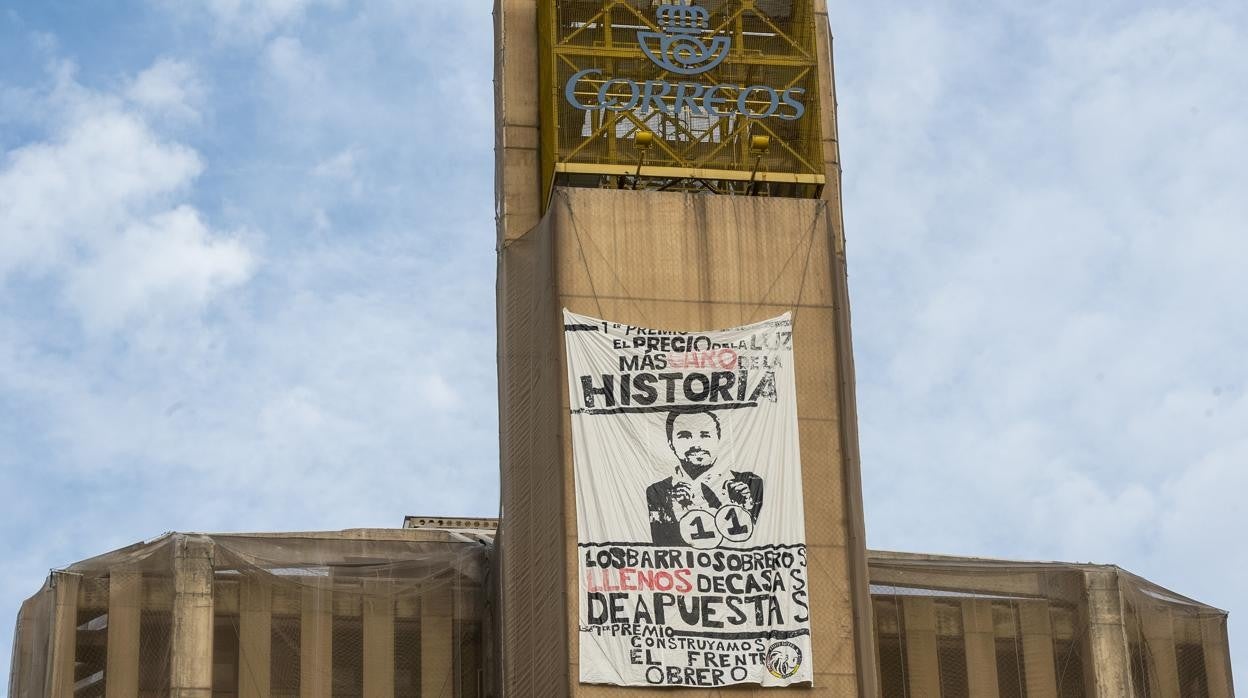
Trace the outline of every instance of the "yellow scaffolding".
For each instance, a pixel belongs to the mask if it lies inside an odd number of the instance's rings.
[[[539,3],[541,155],[543,198],[546,202],[554,185],[654,189],[818,198],[825,182],[820,126],[819,82],[812,0],[544,0]],[[712,68],[680,70],[684,61],[698,61],[703,50]],[[699,97],[712,95],[729,109],[710,109]]]

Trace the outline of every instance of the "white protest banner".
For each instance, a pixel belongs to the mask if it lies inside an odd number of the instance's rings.
[[[747,683],[776,686],[812,681],[807,570],[790,315],[734,329],[700,332],[659,331],[582,316],[563,311],[568,364],[578,531],[580,682],[618,685],[711,687]]]

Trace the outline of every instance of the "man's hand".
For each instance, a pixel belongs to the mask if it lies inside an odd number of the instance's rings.
[[[748,510],[752,507],[752,494],[747,483],[735,480],[727,483],[727,491],[729,499],[734,503],[739,505]]]
[[[682,481],[675,484],[673,488],[673,500],[683,508],[688,508],[692,507],[694,503],[693,498],[693,491],[690,483]]]

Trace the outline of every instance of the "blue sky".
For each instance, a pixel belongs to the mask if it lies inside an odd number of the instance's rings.
[[[105,4],[46,0],[0,4],[0,488],[10,494],[0,515],[0,617],[9,622],[49,569],[168,530],[292,530],[397,525],[405,513],[497,514],[491,9],[488,2],[260,0],[155,0]],[[1232,613],[1232,646],[1242,675],[1248,660],[1238,629],[1248,513],[1241,503],[1248,488],[1248,283],[1248,169],[1248,12],[1242,2],[946,2],[832,3],[869,543],[876,548],[1115,563]],[[0,631],[0,670],[7,669],[9,635]]]

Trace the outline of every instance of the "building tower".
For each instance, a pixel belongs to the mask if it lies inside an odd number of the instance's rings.
[[[696,330],[735,327],[791,312],[808,570],[814,694],[834,696],[876,695],[861,494],[831,46],[825,0],[499,0],[495,7],[500,439],[503,512],[501,535],[501,628],[506,696],[615,695],[621,690],[579,681],[577,528],[567,364],[560,310],[648,328]]]

